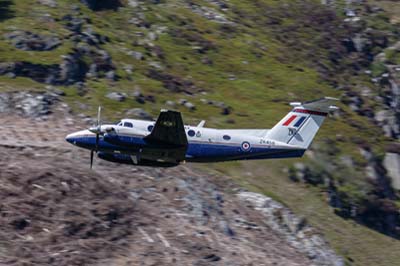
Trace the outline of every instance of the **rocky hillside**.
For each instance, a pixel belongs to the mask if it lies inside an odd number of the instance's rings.
[[[331,266],[344,265],[343,259],[335,254],[318,231],[283,205],[261,194],[246,191],[233,183],[226,177],[193,170],[189,165],[168,169],[124,166],[96,160],[94,170],[89,170],[86,152],[65,144],[63,136],[72,130],[86,126],[82,118],[72,117],[66,104],[54,101],[45,108],[52,114],[32,112],[20,113],[9,106],[10,114],[0,118],[3,125],[0,146],[0,208],[1,212],[0,231],[0,264],[5,265],[231,265],[316,265]],[[41,103],[40,95],[19,93],[11,96],[13,104],[24,106],[26,110],[32,110]],[[41,119],[22,118],[28,114]]]
[[[209,126],[237,128],[244,127],[271,127],[288,111],[287,102],[333,96],[341,98],[340,111],[329,118],[306,157],[300,160],[220,164],[201,167],[201,171],[216,171],[231,175],[233,180],[248,188],[267,194],[289,206],[298,214],[306,216],[310,223],[319,229],[349,264],[362,265],[371,258],[365,255],[363,249],[375,254],[377,265],[396,265],[395,252],[400,234],[399,196],[400,184],[400,61],[399,4],[395,1],[360,1],[268,0],[246,1],[226,0],[156,1],[114,0],[101,1],[91,0],[74,1],[54,0],[0,0],[0,92],[0,110],[16,110],[26,116],[46,111],[55,96],[71,108],[71,112],[89,120],[99,104],[105,107],[105,117],[110,120],[126,116],[135,116],[148,119],[156,117],[160,107],[181,110],[187,123],[193,123],[206,118]],[[45,94],[38,98],[26,98],[24,105],[14,104],[26,95],[20,91]],[[343,223],[344,232],[338,233],[328,219]],[[393,247],[376,255],[379,244]],[[357,248],[354,238],[363,239],[363,248]],[[306,195],[300,199],[285,193],[293,188],[293,194]],[[34,102],[41,104],[39,109],[28,109]]]

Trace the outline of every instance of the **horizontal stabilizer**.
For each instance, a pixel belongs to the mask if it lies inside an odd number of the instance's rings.
[[[339,108],[333,105],[335,101],[339,101],[338,100],[337,98],[329,97],[325,97],[320,99],[306,102],[302,103],[291,103],[290,105],[296,108],[296,107],[300,107],[303,109],[327,113],[330,111],[333,111],[338,109]]]

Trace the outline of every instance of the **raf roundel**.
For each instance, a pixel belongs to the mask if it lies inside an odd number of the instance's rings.
[[[246,141],[242,143],[241,147],[243,151],[249,151],[251,148],[251,146],[249,142]]]

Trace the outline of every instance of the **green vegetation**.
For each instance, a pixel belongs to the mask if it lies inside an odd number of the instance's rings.
[[[230,0],[226,11],[222,11],[208,1],[203,0],[189,1],[195,4],[218,10],[233,24],[222,24],[207,19],[190,9],[187,1],[166,1],[159,5],[142,3],[146,7],[141,10],[130,7],[93,12],[78,1],[59,0],[57,9],[42,5],[33,0],[2,1],[8,5],[0,5],[0,35],[20,30],[43,34],[56,35],[64,43],[52,51],[41,52],[23,51],[16,48],[5,38],[0,38],[0,57],[2,62],[22,61],[44,65],[61,64],[62,55],[73,53],[77,46],[72,39],[63,17],[68,14],[87,20],[83,30],[88,26],[97,34],[109,39],[95,50],[104,49],[111,57],[119,79],[113,82],[103,77],[87,78],[85,82],[86,92],[82,97],[74,84],[58,86],[67,93],[64,99],[76,113],[95,114],[97,105],[103,105],[107,120],[119,119],[127,109],[141,107],[155,116],[168,99],[177,102],[184,97],[196,105],[196,111],[190,111],[182,106],[175,107],[182,112],[186,122],[194,124],[201,119],[207,119],[207,126],[240,128],[271,127],[288,112],[287,102],[307,100],[328,96],[342,98],[341,115],[331,117],[318,134],[313,150],[304,159],[266,162],[227,163],[198,167],[228,175],[246,188],[267,194],[289,206],[296,213],[303,216],[320,231],[338,252],[345,257],[349,265],[398,265],[400,245],[398,241],[335,214],[328,204],[327,188],[330,180],[334,182],[345,206],[359,206],[374,193],[374,187],[367,179],[364,172],[367,161],[360,153],[360,146],[366,145],[374,156],[380,156],[388,140],[371,120],[354,112],[345,104],[347,94],[358,93],[365,87],[373,87],[368,76],[359,74],[357,68],[371,69],[375,77],[385,72],[383,64],[366,62],[364,58],[349,58],[341,41],[357,29],[343,26],[343,1],[337,5],[338,13],[320,5],[320,1],[286,1],[262,0],[252,1]],[[31,90],[45,90],[46,85],[21,76],[13,78],[0,75],[0,91]],[[382,32],[395,30],[388,15],[382,14],[367,19],[364,27],[371,27],[377,39]],[[305,163],[311,170],[309,184],[295,183],[288,179],[289,166],[297,162]],[[156,97],[156,103],[138,103],[131,94],[137,90]],[[203,103],[202,99],[223,102],[234,110],[229,116],[222,115],[220,108]],[[126,93],[129,97],[122,103],[108,99],[104,95],[114,91]],[[386,57],[395,64],[400,64],[399,51],[385,50]],[[176,81],[173,88],[167,86],[165,80],[154,78],[155,74]],[[353,165],[348,167],[340,161],[345,155],[352,159]],[[380,107],[373,101],[365,98],[365,105],[373,109]],[[133,51],[140,52],[144,58],[140,60],[129,54]],[[377,45],[370,52],[375,55],[385,49]],[[127,22],[137,17],[144,26]],[[80,59],[88,65],[91,59],[85,56]],[[43,20],[44,14],[50,14],[53,20]],[[127,66],[133,66],[132,74],[123,69]],[[79,103],[85,103],[90,108],[82,110]],[[326,162],[333,162],[333,169],[327,169]],[[156,36],[152,41],[148,36],[156,32]],[[372,90],[371,95],[378,95],[378,91]],[[78,12],[71,5],[79,6]]]

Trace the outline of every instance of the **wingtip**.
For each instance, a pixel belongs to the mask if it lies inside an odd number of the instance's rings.
[[[338,98],[326,96],[326,97],[323,98],[327,100],[339,101],[339,99]]]
[[[169,113],[167,112],[174,113],[181,113],[178,111],[166,109],[162,109],[161,108],[160,113]]]

